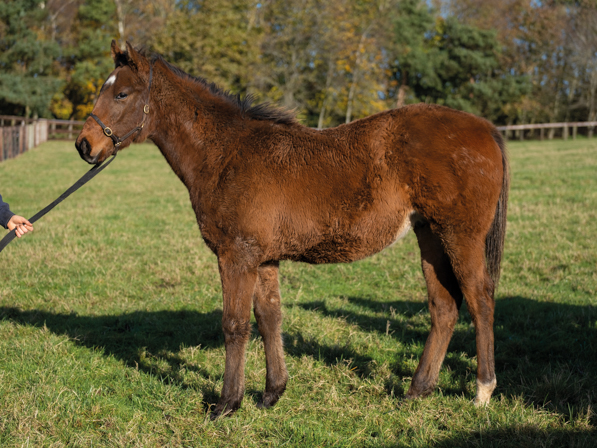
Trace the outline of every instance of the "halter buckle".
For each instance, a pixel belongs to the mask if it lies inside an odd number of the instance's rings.
[[[105,127],[103,131],[106,136],[111,137],[113,135],[113,131],[108,127]]]

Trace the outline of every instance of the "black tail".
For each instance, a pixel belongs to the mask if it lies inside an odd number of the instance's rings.
[[[492,132],[492,136],[502,152],[503,178],[502,186],[493,221],[490,229],[486,237],[486,256],[488,272],[494,283],[494,287],[497,288],[500,276],[500,268],[504,247],[504,243],[506,231],[507,207],[510,178],[509,175],[509,167],[505,143],[500,133],[494,128]]]

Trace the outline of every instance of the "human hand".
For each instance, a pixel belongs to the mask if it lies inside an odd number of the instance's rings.
[[[14,215],[9,221],[7,225],[8,229],[12,230],[16,228],[16,236],[20,238],[23,235],[28,232],[33,231],[33,227],[31,223],[27,219],[23,217],[18,215]]]

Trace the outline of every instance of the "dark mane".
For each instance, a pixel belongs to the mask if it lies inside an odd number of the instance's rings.
[[[209,82],[203,78],[190,75],[167,61],[160,55],[156,54],[151,57],[151,63],[160,62],[166,65],[168,69],[178,76],[196,83],[209,90],[209,92],[222,98],[238,109],[243,116],[256,120],[267,121],[272,121],[279,124],[293,124],[297,123],[295,112],[278,107],[268,102],[254,105],[255,97],[250,93],[243,98],[238,94],[234,94],[221,88],[212,82]]]

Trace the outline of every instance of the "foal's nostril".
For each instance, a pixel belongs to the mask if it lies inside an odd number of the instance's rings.
[[[90,146],[86,138],[83,138],[81,142],[79,144],[77,149],[78,149],[80,154],[82,155],[86,155],[89,154],[90,150]]]

